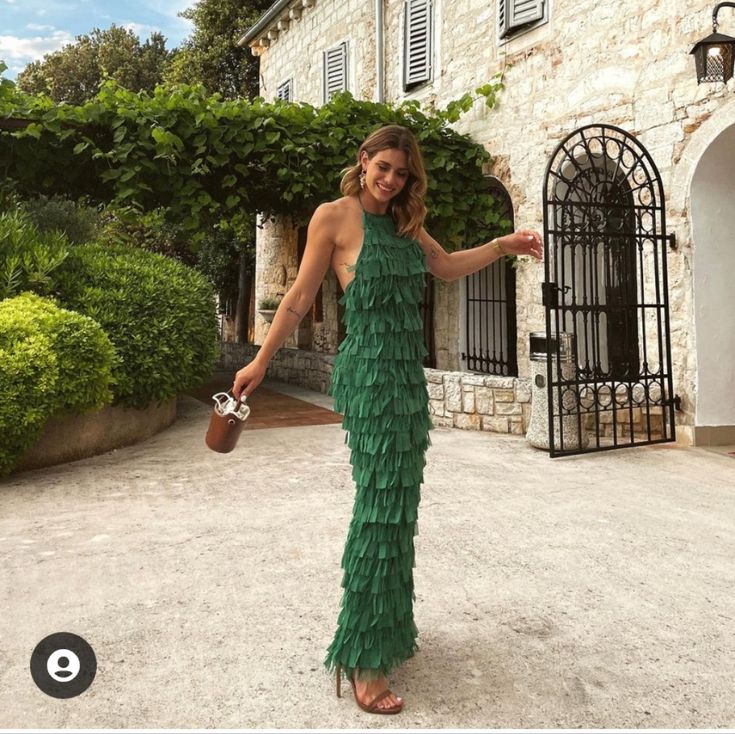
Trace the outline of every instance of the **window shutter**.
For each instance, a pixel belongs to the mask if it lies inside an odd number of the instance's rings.
[[[411,85],[430,80],[432,71],[432,0],[407,0],[405,5],[404,80],[405,87]]]
[[[324,52],[324,76],[323,80],[324,98],[324,103],[328,102],[331,97],[335,92],[342,91],[347,89],[347,42],[343,42],[337,46]]]
[[[508,35],[512,31],[530,23],[543,19],[544,15],[544,8],[546,0],[499,0],[499,37],[503,38]]]
[[[277,87],[277,99],[279,100],[292,101],[293,97],[292,88],[292,79],[288,79]]]
[[[498,0],[499,14],[499,37],[503,38],[507,35],[509,28],[508,6],[509,0]],[[512,0],[509,1],[512,3]]]

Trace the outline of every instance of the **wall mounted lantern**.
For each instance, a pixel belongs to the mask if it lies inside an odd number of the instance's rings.
[[[735,52],[735,38],[730,36],[717,33],[717,15],[720,9],[725,6],[735,8],[735,2],[719,2],[713,12],[713,33],[695,44],[690,53],[695,55],[695,60],[698,83],[707,82],[727,82],[733,75],[733,63]]]

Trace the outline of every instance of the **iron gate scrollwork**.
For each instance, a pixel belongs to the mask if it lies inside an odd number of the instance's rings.
[[[546,318],[548,415],[550,455],[559,456],[671,441],[675,440],[674,397],[672,381],[664,194],[660,176],[650,155],[637,140],[619,127],[597,124],[579,128],[559,144],[548,162],[544,183],[545,281],[543,291]],[[570,334],[574,352],[572,364],[563,365],[558,334]]]

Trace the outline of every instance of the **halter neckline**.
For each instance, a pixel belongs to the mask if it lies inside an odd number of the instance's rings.
[[[359,193],[357,197],[364,213],[364,214],[376,217],[392,217],[392,214],[390,212],[383,214],[378,214],[367,211],[364,206],[361,199]]]

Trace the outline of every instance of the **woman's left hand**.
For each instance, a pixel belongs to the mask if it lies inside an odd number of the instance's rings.
[[[496,240],[500,245],[505,254],[518,256],[527,255],[531,255],[539,261],[543,259],[543,242],[540,234],[536,231],[523,229],[501,237]]]

